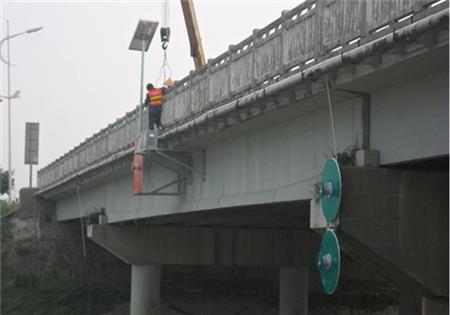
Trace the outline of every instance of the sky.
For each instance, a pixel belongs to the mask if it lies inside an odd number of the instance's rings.
[[[17,66],[11,67],[11,94],[18,90],[22,91],[20,97],[11,101],[11,127],[12,167],[14,171],[15,189],[13,196],[18,196],[19,189],[29,185],[29,166],[24,164],[25,122],[40,122],[39,164],[33,167],[33,185],[36,186],[36,170],[47,165],[96,132],[134,108],[140,101],[140,52],[127,50],[139,19],[162,22],[164,1],[18,1],[0,1],[0,39],[7,36],[6,21],[10,20],[10,34],[15,34],[39,26],[44,27],[41,31],[16,37],[10,41],[10,60]],[[280,16],[282,11],[294,8],[302,1],[194,1],[199,27],[206,58],[214,58],[227,50],[229,45],[236,44],[252,34],[253,29],[262,28]],[[179,1],[168,1],[169,12],[167,22],[172,32],[167,52],[173,80],[181,79],[195,68],[190,53],[188,38]],[[155,82],[160,73],[163,57],[158,30],[145,57],[144,82]],[[0,169],[8,169],[7,103],[5,99],[0,105]],[[8,95],[7,82],[7,65],[1,62],[0,83],[0,95]],[[1,48],[1,54],[6,60],[7,52],[5,43]]]

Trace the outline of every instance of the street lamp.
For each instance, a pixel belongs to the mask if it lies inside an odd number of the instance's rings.
[[[29,29],[23,32],[11,35],[10,36],[9,29],[9,20],[7,20],[7,37],[6,37],[0,41],[0,60],[7,64],[8,81],[8,96],[4,98],[8,99],[8,202],[11,203],[11,188],[12,184],[11,167],[11,99],[19,97],[20,91],[16,91],[13,95],[11,95],[10,84],[10,65],[11,67],[10,58],[10,39],[17,37],[21,35],[36,32],[42,29],[44,27],[38,27]],[[1,48],[5,40],[7,43],[7,60],[4,59],[1,54]]]
[[[0,95],[0,98],[9,99],[15,99],[20,97],[20,90],[16,90],[13,94],[14,95],[8,96],[6,96]]]
[[[9,65],[14,65],[10,63],[9,56],[9,40],[13,38],[18,36],[35,32],[39,31],[44,28],[42,27],[43,26],[29,29],[23,32],[12,35],[9,35],[9,20],[7,20],[7,37],[6,37],[0,41],[0,48],[6,40],[7,42],[8,40],[8,60],[5,60],[2,56],[0,51],[0,60]]]
[[[144,60],[144,53],[147,52],[159,22],[148,21],[144,20],[139,20],[138,24],[129,47],[129,50],[141,51],[141,70],[140,93],[140,99],[138,115],[138,122],[137,126],[138,130],[138,137],[142,132],[142,110],[143,98]]]

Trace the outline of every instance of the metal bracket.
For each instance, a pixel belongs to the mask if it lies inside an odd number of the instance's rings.
[[[179,150],[159,148],[158,143],[158,131],[149,130],[142,133],[137,140],[136,152],[145,155],[154,154],[170,162],[174,167],[167,166],[167,163],[162,163],[156,159],[154,161],[164,168],[176,174],[178,178],[149,192],[143,192],[136,195],[162,195],[166,196],[175,195],[180,195],[181,193],[185,193],[185,183],[192,184],[193,172],[194,172],[200,175],[203,181],[205,180],[206,160],[206,152],[202,149],[203,159],[203,171],[192,166],[192,153],[199,150],[194,150],[190,151],[186,150]],[[168,152],[183,154],[189,154],[187,163],[179,159],[168,154]],[[163,190],[177,184],[177,192],[164,192]],[[180,170],[180,166],[184,171]]]
[[[156,151],[151,151],[166,159],[172,162],[177,165],[182,167],[189,171],[191,171],[195,172],[201,176],[204,181],[205,177],[205,171],[201,171],[188,164],[173,157],[165,153],[160,150],[154,150]]]
[[[169,196],[175,196],[185,192],[185,190],[181,188],[184,187],[180,184],[187,179],[186,178],[186,177],[177,176],[179,177],[175,180],[170,182],[150,192],[144,192],[136,195],[150,195]],[[175,192],[163,192],[162,190],[177,184],[177,191]]]
[[[149,151],[152,150],[157,150],[158,148],[158,131],[156,130],[145,130],[138,136],[136,144],[136,153],[144,154]]]

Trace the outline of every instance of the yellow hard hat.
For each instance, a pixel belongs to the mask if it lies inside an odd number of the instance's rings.
[[[166,80],[164,84],[169,87],[172,87],[174,85],[174,81],[173,80],[169,78],[169,79]]]

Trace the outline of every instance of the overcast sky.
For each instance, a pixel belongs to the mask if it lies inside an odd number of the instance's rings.
[[[29,167],[24,164],[24,150],[25,122],[40,122],[40,145],[39,164],[34,170],[42,168],[105,126],[134,108],[139,101],[140,53],[128,50],[129,44],[139,19],[162,21],[163,1],[5,1],[1,0],[1,38],[6,37],[6,20],[10,19],[10,35],[38,26],[45,26],[42,31],[17,37],[10,41],[11,62],[17,66],[11,68],[11,94],[16,90],[21,90],[21,98],[12,101],[12,167],[15,171],[16,195],[20,188],[28,185]],[[281,11],[291,9],[302,1],[194,1],[206,58],[213,58],[227,50],[229,45],[238,43],[251,34],[253,29],[263,27],[281,15]],[[180,79],[187,75],[194,67],[190,54],[188,38],[179,1],[169,1],[169,25],[172,31],[168,51],[168,57],[173,79]],[[162,61],[162,53],[158,31],[146,56],[145,65],[145,82],[153,82],[157,79]],[[7,103],[5,99],[1,104],[0,168],[8,169],[7,147]],[[7,67],[2,62],[0,95],[7,95]],[[6,59],[6,43],[2,47],[2,55]],[[36,171],[32,182],[36,185]]]

